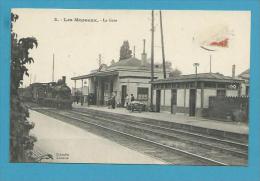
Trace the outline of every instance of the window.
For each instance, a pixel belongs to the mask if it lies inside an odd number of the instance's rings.
[[[226,90],[217,90],[217,96],[226,96]]]
[[[186,87],[185,83],[178,83],[177,86],[177,88],[183,89],[186,88]]]
[[[106,82],[104,89],[106,91],[108,91],[109,86]]]
[[[246,96],[249,96],[249,86],[246,86]]]
[[[205,82],[204,85],[205,88],[216,88],[216,83],[212,82]]]
[[[226,85],[222,83],[218,83],[217,86],[219,88],[225,88],[226,86]]]
[[[167,83],[165,88],[168,89],[172,88],[171,87],[171,84],[169,83]]]
[[[147,88],[138,87],[137,90],[137,99],[140,100],[148,100],[148,93],[149,89]]]

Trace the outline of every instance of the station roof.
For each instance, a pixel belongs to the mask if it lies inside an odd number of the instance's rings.
[[[95,76],[98,77],[102,77],[114,75],[118,75],[118,72],[116,71],[98,71],[96,72],[95,72],[85,75],[74,77],[71,78],[71,80],[78,80],[90,78]]]
[[[201,81],[208,82],[218,82],[229,83],[236,82],[238,83],[243,81],[243,80],[235,78],[233,78],[229,76],[224,76],[223,74],[217,73],[198,73],[200,74],[195,75],[197,74],[181,75],[173,77],[170,77],[166,79],[159,79],[152,82],[153,84],[164,83],[168,83],[185,82]]]
[[[130,67],[146,69],[150,70],[151,68],[150,59],[147,59],[145,64],[142,63],[142,60],[135,58],[137,57],[132,57],[130,58],[121,60],[107,67],[107,69],[113,68],[116,67]],[[154,63],[154,70],[156,70],[156,69],[162,72],[162,64],[156,63]],[[166,66],[166,71],[170,72],[169,71],[172,69]]]
[[[42,86],[46,86],[50,84],[54,84],[57,82],[46,82],[42,83],[40,82],[36,82],[29,85],[33,87]]]
[[[101,65],[98,70],[95,70],[95,72],[92,72],[88,74],[74,77],[71,78],[71,80],[78,80],[85,79],[96,76],[97,77],[116,75],[120,74],[118,72],[118,71],[127,70],[139,70],[150,71],[151,66],[149,62],[144,65],[143,66],[142,61],[134,57],[132,57],[130,58],[121,60],[109,66],[108,66],[104,64]],[[154,70],[155,72],[158,71],[162,72],[162,68],[158,67],[156,67],[157,65],[155,64]],[[169,69],[166,68],[166,71],[169,72]]]
[[[250,76],[250,69],[248,69],[246,70],[237,76],[240,78],[249,80]]]

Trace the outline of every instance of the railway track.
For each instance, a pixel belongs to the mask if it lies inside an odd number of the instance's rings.
[[[64,119],[74,124],[79,124],[80,127],[84,126],[89,130],[94,133],[110,139],[130,148],[164,161],[165,162],[170,164],[193,165],[247,165],[247,149],[245,149],[243,144],[239,144],[235,146],[235,142],[231,142],[225,141],[220,143],[216,143],[217,138],[203,137],[203,135],[195,135],[182,134],[171,129],[160,126],[149,124],[134,120],[117,118],[112,116],[104,115],[103,117],[94,113],[95,112],[90,113],[79,111],[66,111],[42,109],[37,111],[60,119]],[[198,142],[198,137],[202,139]]]
[[[236,146],[246,149],[247,149],[248,145],[248,139],[246,135],[243,135],[235,134],[235,139],[233,133],[232,136],[224,133],[218,134],[215,132],[210,130],[206,130],[202,131],[199,126],[198,128],[194,127],[192,127],[189,125],[171,122],[168,121],[158,120],[148,118],[140,117],[129,115],[120,114],[109,112],[90,109],[78,108],[76,109],[72,109],[75,111],[79,111],[78,112],[91,114],[100,116],[101,117],[117,118],[118,119],[128,120],[135,121],[139,123],[142,123],[159,127],[162,127],[175,130],[175,131],[179,131],[180,133],[185,134],[187,133],[188,135],[197,136],[203,135],[203,137],[207,136],[212,140],[214,137],[218,142],[221,141],[222,143],[227,142],[227,144],[232,145],[233,141],[235,147]]]
[[[247,158],[248,146],[247,144],[221,138],[211,136],[194,132],[178,129],[172,127],[168,127],[167,125],[159,125],[153,122],[144,121],[139,119],[140,120],[126,117],[128,116],[122,117],[117,115],[109,114],[97,114],[97,111],[87,110],[83,111],[77,110],[73,110],[75,113],[95,119],[96,117],[106,119],[111,119],[115,121],[124,123],[146,127],[153,130],[157,131],[161,131],[170,135],[191,143],[198,144],[202,146],[209,147],[220,150],[224,151],[231,152],[239,156]]]

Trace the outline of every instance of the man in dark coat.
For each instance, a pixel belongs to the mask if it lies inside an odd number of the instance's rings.
[[[111,103],[112,109],[115,109],[116,102],[115,97],[115,95],[113,94],[111,99]]]
[[[133,95],[134,94],[131,94],[131,98],[130,100],[132,103],[135,99]]]

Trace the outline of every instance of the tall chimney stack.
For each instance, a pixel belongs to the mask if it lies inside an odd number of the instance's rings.
[[[143,55],[145,52],[145,44],[146,40],[144,38],[143,40]]]
[[[135,45],[133,48],[133,56],[135,59]]]
[[[234,63],[232,66],[232,78],[235,78],[235,68],[236,68]]]
[[[63,85],[64,84],[66,84],[66,76],[62,76]]]
[[[146,41],[147,40],[143,39],[143,53],[141,55],[141,61],[142,65],[146,65],[147,63],[147,55],[145,51],[145,45]]]

